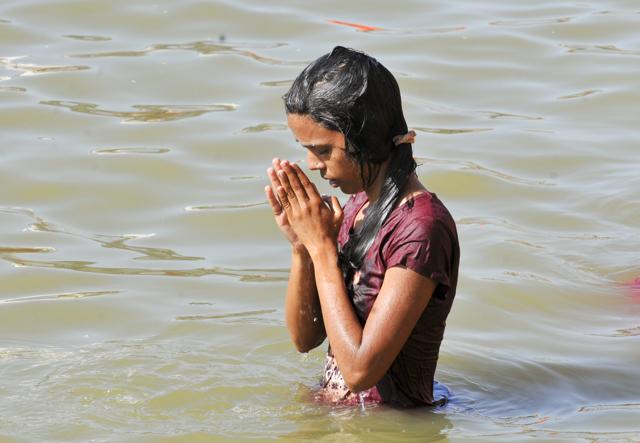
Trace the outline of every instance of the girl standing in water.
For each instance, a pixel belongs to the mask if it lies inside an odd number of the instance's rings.
[[[342,209],[336,197],[327,202],[297,164],[275,158],[268,174],[271,184],[265,191],[278,225],[292,246],[292,262],[285,303],[286,323],[293,342],[299,352],[308,352],[328,338],[329,345],[320,398],[337,403],[357,403],[358,395],[366,401],[408,406],[440,404],[447,399],[433,399],[434,374],[447,317],[456,292],[459,258],[459,245],[454,221],[441,201],[421,184],[415,172],[412,144],[415,133],[408,130],[402,111],[400,92],[394,76],[375,59],[351,49],[337,47],[304,69],[284,96],[288,125],[297,140],[307,151],[307,164],[334,187],[351,196]]]

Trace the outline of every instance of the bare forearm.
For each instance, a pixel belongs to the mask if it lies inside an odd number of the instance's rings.
[[[366,349],[363,345],[363,329],[348,297],[342,273],[337,264],[337,251],[333,248],[328,248],[314,254],[313,259],[315,267],[316,286],[318,291],[326,332],[333,352],[338,362],[341,371],[350,388],[358,390],[366,389],[374,384],[377,380],[370,381],[371,375]]]
[[[291,268],[285,303],[285,316],[288,329],[292,340],[298,351],[307,352],[322,343],[326,335],[314,277],[314,268],[313,263],[306,251],[297,251],[293,249]]]

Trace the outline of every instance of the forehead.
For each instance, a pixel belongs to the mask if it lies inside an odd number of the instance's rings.
[[[309,146],[313,145],[320,146],[324,146],[328,145],[340,147],[344,147],[344,137],[341,132],[329,129],[316,122],[309,115],[293,114],[287,116],[288,125],[294,136],[302,145]]]

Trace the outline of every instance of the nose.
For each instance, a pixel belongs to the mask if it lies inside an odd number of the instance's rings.
[[[318,158],[310,149],[307,153],[307,164],[310,170],[321,170],[325,169],[325,165],[323,161]]]

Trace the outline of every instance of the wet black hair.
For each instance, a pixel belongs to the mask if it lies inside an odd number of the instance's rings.
[[[349,241],[340,252],[340,264],[344,272],[360,268],[366,253],[399,197],[402,190],[416,167],[410,143],[406,143],[396,146],[392,138],[407,133],[407,125],[402,111],[400,89],[391,72],[375,59],[361,52],[337,45],[331,52],[320,57],[305,68],[294,81],[288,92],[283,97],[287,114],[309,115],[314,121],[329,129],[341,132],[345,138],[347,156],[359,163],[363,185],[367,187],[373,183],[380,171],[381,163],[390,159],[378,200],[369,205],[360,228],[352,234]]]

